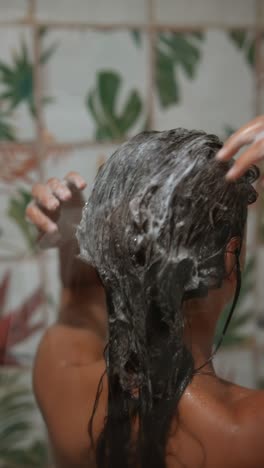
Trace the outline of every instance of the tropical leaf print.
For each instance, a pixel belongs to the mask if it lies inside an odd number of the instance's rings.
[[[29,204],[32,198],[30,192],[22,188],[17,191],[16,195],[10,198],[7,213],[8,217],[14,222],[15,222],[23,236],[30,250],[34,251],[36,247],[36,237],[37,233],[35,227],[30,223],[26,219],[25,213],[27,205]]]
[[[157,36],[155,49],[156,61],[155,73],[156,77],[156,88],[160,103],[163,108],[166,108],[176,104],[181,100],[181,93],[178,75],[179,68],[183,70],[188,79],[194,79],[200,62],[202,57],[201,44],[204,39],[204,35],[202,32],[184,33],[173,33],[161,33]],[[142,36],[139,30],[133,30],[131,35],[137,47],[141,46],[142,42]]]
[[[255,43],[255,39],[254,35],[250,32],[243,30],[235,30],[228,32],[229,37],[235,46],[243,53],[248,64],[252,67],[254,66],[255,60],[255,50],[256,48]]]
[[[6,105],[8,111],[12,111],[24,103],[26,104],[32,116],[35,117],[34,91],[33,86],[33,63],[28,48],[24,39],[22,38],[19,48],[13,52],[12,63],[9,65],[0,60],[0,84],[3,89],[0,94],[1,103]],[[54,52],[56,46],[53,45],[42,53],[40,60],[42,65],[46,63]],[[51,98],[45,96],[42,100],[43,104],[50,102]]]
[[[205,35],[201,33],[160,33],[157,39],[156,50],[156,85],[160,103],[163,109],[176,104],[181,100],[181,93],[178,76],[179,69],[182,69],[187,77],[191,80],[195,77],[202,55],[200,47]]]
[[[11,310],[5,311],[10,284],[10,274],[8,271],[4,276],[0,284],[0,366],[7,365],[19,365],[19,363],[12,353],[12,347],[21,343],[39,331],[43,329],[45,323],[41,320],[32,322],[34,315],[38,312],[39,308],[44,302],[44,296],[40,286],[17,307]]]
[[[33,413],[35,409],[31,393],[27,387],[21,382],[21,376],[17,371],[12,373],[2,370],[0,374],[0,466],[8,468],[46,468],[48,460],[47,446],[44,440],[37,439],[34,434],[33,417]]]
[[[117,111],[117,102],[122,85],[122,79],[120,75],[113,71],[102,71],[97,74],[97,79],[95,88],[88,94],[87,101],[87,106],[94,120],[96,127],[95,138],[100,141],[105,140],[117,140],[125,137],[127,133],[134,125],[138,120],[142,113],[143,107],[142,101],[137,90],[132,90],[127,97],[124,105],[121,111]]]

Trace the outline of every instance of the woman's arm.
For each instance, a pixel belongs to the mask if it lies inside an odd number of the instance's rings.
[[[104,290],[94,269],[81,261],[78,257],[79,250],[75,234],[76,227],[80,221],[82,208],[84,203],[82,192],[86,184],[78,174],[72,172],[62,181],[51,179],[45,184],[34,185],[32,192],[34,199],[27,209],[27,217],[38,227],[40,234],[39,243],[43,248],[57,247],[59,251],[59,271],[62,285],[61,300],[58,322],[48,329],[41,340],[35,359],[33,374],[34,392],[48,429],[57,465],[64,468],[85,468],[88,463],[90,443],[87,426],[92,413],[98,382],[105,370],[103,354],[107,339],[106,311]],[[95,422],[95,431],[102,427],[105,414],[103,409],[98,415]],[[103,395],[106,406],[107,390],[105,381]]]
[[[34,184],[32,191],[34,199],[27,208],[26,214],[28,218],[39,229],[39,244],[42,248],[57,247],[59,252],[59,272],[62,286],[61,297],[61,304],[58,322],[72,326],[90,326],[95,327],[100,335],[106,335],[106,320],[104,291],[96,272],[92,267],[86,264],[78,257],[79,249],[75,234],[76,228],[80,221],[84,200],[82,192],[86,185],[82,177],[75,172],[71,172],[61,181],[55,178],[50,179],[46,184]],[[98,311],[97,318],[92,320],[92,314],[86,311],[95,309]]]

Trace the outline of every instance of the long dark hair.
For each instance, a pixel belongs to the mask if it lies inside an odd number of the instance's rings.
[[[177,405],[194,372],[193,356],[182,340],[185,323],[182,308],[183,302],[189,298],[206,296],[209,289],[220,287],[225,275],[225,265],[224,256],[228,242],[235,235],[242,239],[247,215],[247,205],[256,199],[256,193],[251,184],[257,176],[257,171],[253,168],[236,183],[228,183],[223,179],[231,163],[219,163],[213,158],[222,145],[216,136],[197,131],[177,129],[166,132],[143,132],[125,143],[114,153],[99,172],[90,198],[84,210],[78,234],[82,256],[97,269],[106,290],[109,325],[109,340],[106,352],[106,363],[109,390],[108,397],[108,410],[104,428],[96,444],[97,468],[166,468],[166,447],[172,420],[177,413]],[[92,418],[89,425],[92,438]]]

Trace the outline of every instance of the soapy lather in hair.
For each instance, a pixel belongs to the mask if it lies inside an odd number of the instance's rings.
[[[108,413],[104,429],[97,445],[97,463],[99,467],[131,467],[137,459],[142,467],[165,467],[165,447],[171,420],[180,398],[195,372],[192,355],[183,342],[185,320],[182,310],[183,302],[191,298],[205,297],[210,289],[220,287],[225,276],[225,253],[227,245],[232,237],[237,236],[242,240],[247,216],[247,206],[256,200],[256,193],[252,185],[259,173],[254,166],[238,181],[229,184],[224,177],[232,163],[216,162],[215,155],[222,145],[216,136],[180,128],[170,131],[141,133],[119,147],[98,173],[91,196],[84,209],[78,232],[81,256],[96,268],[106,291],[109,325],[109,340],[106,352],[106,360],[109,390]],[[130,442],[134,418],[139,418],[139,429],[137,442]]]

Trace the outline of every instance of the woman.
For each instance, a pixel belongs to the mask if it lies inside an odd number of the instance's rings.
[[[65,467],[191,467],[215,468],[220,467],[259,468],[264,465],[261,434],[264,418],[263,393],[234,385],[217,377],[212,364],[212,346],[217,319],[223,308],[232,298],[236,301],[240,284],[240,267],[244,258],[244,237],[247,207],[257,196],[251,184],[256,175],[254,168],[231,184],[224,180],[230,164],[216,162],[215,156],[221,146],[217,138],[200,132],[189,132],[179,129],[174,131],[139,135],[120,148],[99,173],[92,195],[84,211],[78,234],[82,256],[94,266],[102,282],[90,267],[85,270],[79,260],[75,260],[69,275],[63,263],[69,256],[70,239],[61,239],[61,261],[64,287],[60,321],[47,332],[41,343],[36,360],[34,376],[35,392],[48,427],[58,466]],[[85,185],[79,176],[70,174],[68,187],[53,179],[45,186],[35,186],[33,193],[39,203],[29,206],[28,215],[49,237],[58,227],[47,214],[59,208],[59,200],[64,201],[73,197],[69,187],[75,187],[73,200],[68,208],[76,213],[81,199],[76,189]],[[260,119],[243,130],[229,141],[219,157],[227,159],[238,148],[237,139],[242,144],[254,139],[264,121]],[[241,176],[251,163],[263,153],[254,146],[232,167],[237,169],[229,178]],[[106,291],[107,308],[104,302]]]

